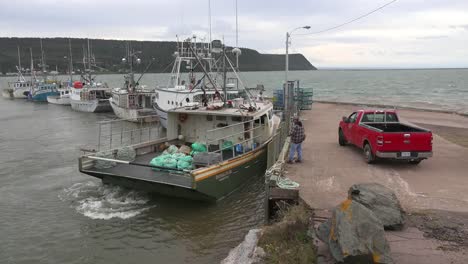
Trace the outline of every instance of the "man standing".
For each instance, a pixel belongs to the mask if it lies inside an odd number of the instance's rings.
[[[304,130],[302,123],[297,116],[293,118],[293,127],[291,128],[290,135],[291,140],[290,145],[290,149],[288,163],[293,163],[293,159],[296,151],[297,151],[297,158],[296,162],[302,162],[302,143],[305,139],[305,135]]]

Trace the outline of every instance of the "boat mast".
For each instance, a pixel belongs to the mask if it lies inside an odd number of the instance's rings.
[[[70,81],[70,85],[72,85],[73,79],[73,64],[72,59],[73,61],[72,54],[71,44],[71,40],[69,37],[69,69]]]
[[[46,73],[45,58],[43,48],[42,39],[40,39],[41,55],[41,63],[42,73],[44,74]]]
[[[90,84],[91,84],[91,78],[92,80],[91,71],[91,59],[90,46],[90,42],[88,37],[87,42],[87,52],[88,68],[88,76]]]
[[[224,42],[223,44],[223,80],[223,94],[224,92],[223,102],[224,104],[222,105],[226,106],[227,102],[227,86],[226,88],[227,82],[227,76],[226,59],[226,48]]]
[[[34,66],[33,57],[32,48],[30,48],[30,57],[31,63],[30,68],[31,80],[31,84],[35,82],[35,77]],[[32,85],[31,86],[32,88]]]
[[[240,47],[238,45],[238,2],[239,1],[235,0],[235,4],[236,18],[236,48]],[[239,55],[236,51],[236,67],[238,70],[239,66]]]
[[[18,63],[19,71],[21,74],[22,69],[21,65],[21,61],[20,48],[18,44],[17,48],[18,54]]]

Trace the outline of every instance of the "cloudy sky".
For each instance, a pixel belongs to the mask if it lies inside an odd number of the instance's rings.
[[[291,52],[302,53],[317,67],[336,67],[340,68],[355,67],[363,68],[374,67],[395,67],[399,68],[418,67],[468,67],[468,0],[399,0],[384,9],[354,23],[322,34],[304,35],[299,34],[316,32],[342,23],[364,14],[390,1],[383,0],[238,0],[239,46],[253,48],[266,53],[285,53],[285,32],[300,26],[309,25],[311,30],[296,30],[292,37]],[[176,35],[187,36],[194,34],[208,39],[208,0],[21,0],[0,0],[0,37],[68,37],[147,40],[175,40]],[[213,38],[224,38],[228,45],[235,45],[235,0],[211,0]]]

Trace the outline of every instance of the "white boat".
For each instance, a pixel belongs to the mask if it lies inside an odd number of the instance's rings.
[[[16,66],[17,70],[17,75],[18,79],[14,82],[8,83],[9,87],[9,88],[4,89],[2,95],[5,97],[12,98],[23,99],[27,98],[32,86],[32,82],[26,80],[22,73],[20,50],[19,45],[18,47],[18,66]]]
[[[73,65],[71,47],[71,41],[69,38],[69,69],[68,69],[70,76],[70,80],[61,84],[62,88],[58,88],[57,90],[59,94],[57,95],[52,95],[47,97],[48,104],[49,103],[63,105],[71,105],[70,93],[73,82]]]
[[[83,87],[82,83],[74,81],[74,86],[69,89],[71,90],[70,97],[70,102],[72,109],[76,111],[97,113],[98,112],[108,112],[113,111],[109,101],[110,93],[110,89],[106,86],[100,83],[86,83]]]
[[[112,108],[116,116],[122,119],[133,122],[153,122],[158,120],[156,111],[153,107],[153,102],[155,98],[155,89],[150,89],[143,85],[139,85],[139,81],[142,77],[144,73],[139,77],[138,81],[135,81],[133,70],[133,65],[135,61],[138,65],[142,62],[136,55],[141,52],[136,52],[130,49],[130,42],[127,45],[127,56],[121,60],[130,65],[130,72],[125,77],[124,87],[120,88],[116,88],[112,89],[112,96],[109,100]],[[145,68],[149,69],[154,60]]]
[[[153,107],[153,102],[155,97],[155,93],[154,89],[150,90],[145,87],[141,87],[132,91],[122,88],[114,88],[112,91],[112,96],[109,100],[112,108],[116,116],[122,119],[133,122],[153,122],[158,120],[156,111]]]
[[[76,111],[97,113],[98,112],[111,112],[112,108],[109,101],[111,94],[111,89],[105,84],[95,81],[95,77],[92,74],[92,68],[95,60],[90,51],[89,38],[88,41],[88,49],[85,55],[82,63],[88,67],[84,70],[86,74],[81,76],[81,81],[75,81],[70,89],[70,101],[72,109]]]
[[[216,40],[211,43],[197,43],[195,36],[192,43],[184,45],[184,42],[178,43],[178,50],[174,53],[175,61],[168,84],[164,87],[156,87],[156,91],[154,107],[157,111],[161,125],[167,127],[167,114],[169,110],[181,107],[189,106],[195,101],[206,101],[213,97],[224,98],[224,91],[218,91],[215,87],[219,85],[226,85],[227,100],[231,100],[235,98],[239,97],[239,85],[244,86],[236,72],[235,68],[229,60],[223,65],[220,60],[215,55],[221,53],[222,42]],[[223,78],[221,71],[223,66],[232,68],[231,78]],[[195,73],[195,70],[202,70],[203,74]],[[237,55],[238,49],[236,48],[231,51]],[[183,74],[184,68],[190,71]],[[197,80],[197,75],[200,76]],[[227,83],[223,84],[224,80]]]
[[[57,89],[59,95],[47,96],[47,102],[49,103],[63,105],[70,105],[70,88],[68,87],[64,88],[61,88]]]

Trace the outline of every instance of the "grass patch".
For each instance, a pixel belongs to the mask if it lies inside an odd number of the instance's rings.
[[[312,212],[303,205],[290,206],[289,208],[280,210],[279,217],[279,221],[271,225],[264,227],[258,245],[264,249],[266,254],[264,261],[266,263],[279,264],[288,263],[308,263],[306,264],[316,263],[315,247],[312,238],[308,236],[308,231],[310,224]]]

